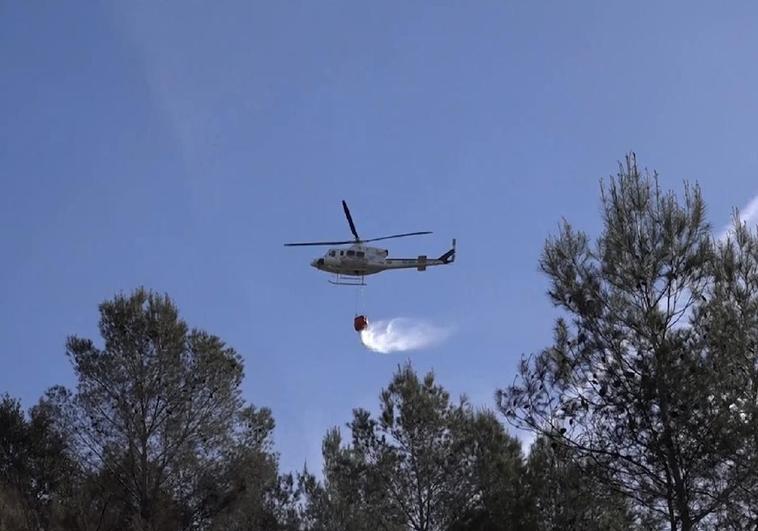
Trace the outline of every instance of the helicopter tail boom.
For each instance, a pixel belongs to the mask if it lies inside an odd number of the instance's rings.
[[[454,262],[456,250],[455,247],[455,240],[453,240],[453,247],[438,258],[434,259],[429,259],[426,255],[421,255],[416,258],[389,258],[385,260],[385,266],[381,269],[397,269],[414,268],[420,271],[425,271],[428,267],[433,266],[446,265]]]

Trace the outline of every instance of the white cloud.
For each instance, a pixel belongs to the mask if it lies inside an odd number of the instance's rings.
[[[758,195],[755,195],[745,207],[738,212],[738,214],[740,221],[746,223],[749,229],[758,224]],[[723,227],[717,237],[719,240],[723,240],[733,232],[733,224],[731,221]]]

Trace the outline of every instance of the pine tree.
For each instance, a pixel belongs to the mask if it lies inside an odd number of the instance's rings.
[[[608,186],[602,185],[603,231],[593,247],[586,235],[564,223],[558,236],[547,241],[540,265],[551,281],[550,299],[567,313],[556,322],[554,346],[521,361],[517,382],[498,393],[499,409],[514,425],[546,436],[554,446],[568,448],[586,470],[593,470],[606,487],[624,494],[644,521],[663,519],[672,530],[688,530],[717,518],[753,473],[754,444],[746,442],[740,411],[749,415],[746,404],[738,401],[733,389],[736,381],[725,378],[724,368],[733,368],[742,355],[742,368],[751,371],[756,358],[734,342],[733,346],[708,333],[715,315],[712,307],[731,306],[720,293],[718,271],[724,267],[724,256],[715,252],[699,187],[686,186],[682,203],[672,193],[662,193],[655,175],[641,174],[632,154]],[[732,315],[717,324],[719,329],[742,339],[746,326]],[[754,298],[755,285],[745,287]],[[741,387],[755,380],[741,379]]]
[[[457,404],[452,403],[448,394],[429,373],[421,380],[409,364],[398,369],[388,387],[381,392],[379,414],[376,419],[367,410],[355,409],[349,426],[352,434],[351,444],[343,446],[339,430],[331,430],[324,440],[324,484],[320,485],[311,478],[307,483],[308,517],[312,529],[351,530],[370,529],[430,531],[448,529],[529,529],[521,525],[528,521],[528,504],[523,492],[523,462],[519,442],[507,435],[492,412],[475,412],[464,398]]]
[[[242,357],[217,337],[200,330],[188,328],[170,298],[140,289],[128,296],[120,295],[100,305],[100,332],[105,343],[100,348],[90,339],[70,337],[66,345],[78,382],[75,392],[59,387],[49,390],[46,401],[57,413],[61,429],[73,434],[74,450],[85,474],[82,484],[91,486],[102,515],[110,515],[113,526],[138,530],[210,528],[221,512],[229,512],[243,504],[252,511],[251,497],[257,496],[258,513],[266,513],[266,496],[277,485],[276,460],[271,451],[269,437],[274,424],[269,412],[244,405],[240,389],[243,373]],[[273,527],[262,523],[260,529]]]

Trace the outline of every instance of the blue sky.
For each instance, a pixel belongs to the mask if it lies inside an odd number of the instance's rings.
[[[49,385],[75,383],[63,350],[66,335],[97,336],[98,303],[141,285],[171,295],[188,323],[219,335],[242,354],[246,361],[245,398],[274,410],[283,468],[318,467],[321,439],[327,428],[349,421],[352,407],[376,408],[378,394],[398,365],[409,358],[420,372],[431,369],[454,395],[466,392],[477,404],[492,406],[494,390],[511,382],[519,355],[548,345],[556,312],[544,294],[547,284],[536,266],[541,247],[563,217],[594,235],[600,227],[598,180],[613,173],[626,152],[634,149],[641,164],[659,170],[663,186],[680,190],[684,178],[701,183],[715,229],[728,222],[731,209],[748,204],[758,193],[757,5],[753,3],[660,2],[100,2],[0,2],[0,360],[0,388],[31,406]],[[453,267],[388,273],[371,278],[360,307],[370,318],[417,317],[456,329],[444,345],[414,353],[382,355],[365,351],[352,328],[356,293],[332,286],[308,264],[322,249],[290,249],[282,242],[350,237],[339,202],[347,199],[362,237],[429,229],[435,234],[387,242],[392,255],[442,254],[456,236],[460,253]]]

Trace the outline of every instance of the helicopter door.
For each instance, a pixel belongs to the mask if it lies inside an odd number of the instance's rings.
[[[363,251],[355,251],[351,249],[346,251],[345,250],[346,257],[348,262],[366,262],[366,253]]]

